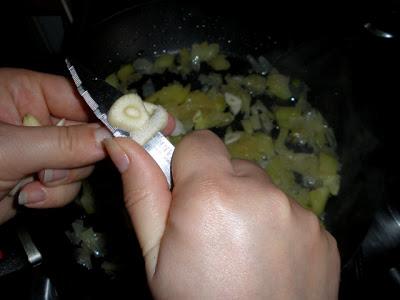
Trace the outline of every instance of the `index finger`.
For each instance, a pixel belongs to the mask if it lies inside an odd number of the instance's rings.
[[[20,120],[27,113],[33,114],[43,124],[49,124],[49,114],[55,117],[68,119],[70,120],[84,122],[88,120],[88,109],[73,85],[72,82],[61,76],[37,72],[29,70],[21,69],[4,68],[0,70],[0,76],[2,83],[7,95],[14,104],[20,116]],[[19,123],[12,122],[14,125]]]
[[[88,109],[72,82],[64,77],[55,75],[40,73],[38,80],[48,107],[50,114],[56,117],[69,119],[70,120],[83,122],[88,120]]]

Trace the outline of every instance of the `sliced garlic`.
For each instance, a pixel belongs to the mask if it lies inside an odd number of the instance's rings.
[[[122,129],[129,132],[135,130],[142,128],[148,121],[150,117],[149,116],[141,98],[136,94],[126,94],[118,99],[111,107],[108,113],[108,120],[111,125],[116,128]]]
[[[166,127],[168,119],[168,114],[165,109],[161,106],[150,103],[143,102],[139,95],[135,94],[126,94],[118,99],[111,107],[108,114],[108,121],[114,128],[118,128],[129,132],[131,138],[135,140],[139,144],[143,145],[149,141],[158,131],[160,131]]]

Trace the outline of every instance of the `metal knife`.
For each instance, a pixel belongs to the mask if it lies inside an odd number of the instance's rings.
[[[86,68],[71,58],[66,58],[65,62],[79,93],[96,116],[111,132],[116,137],[130,137],[129,132],[114,127],[110,125],[107,118],[107,114],[111,106],[120,97],[124,94],[93,74]],[[170,168],[172,155],[174,151],[174,147],[162,133],[158,132],[155,136],[144,145],[144,149],[149,153],[159,166],[165,175],[170,189],[172,184],[171,175],[171,170]]]

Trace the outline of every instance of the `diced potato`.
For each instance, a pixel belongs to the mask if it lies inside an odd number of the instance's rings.
[[[282,128],[286,128],[290,129],[293,125],[293,121],[299,117],[301,116],[301,112],[298,108],[294,107],[279,107],[275,109],[275,114],[278,125]]]
[[[212,100],[206,93],[196,90],[191,92],[190,92],[185,103],[185,105],[189,107],[189,109],[197,111],[199,109],[222,112],[226,108],[226,104],[223,97],[220,96],[222,95],[216,95]]]
[[[190,52],[187,48],[183,48],[179,51],[178,62],[180,64],[179,68],[182,73],[182,74],[186,75],[186,74],[190,73],[191,69],[191,56]]]
[[[108,75],[105,80],[106,82],[112,86],[118,90],[120,85],[119,80],[116,74],[115,73],[111,73],[113,74]]]
[[[256,74],[252,74],[246,77],[245,77],[243,81],[247,88],[253,93],[257,95],[264,93],[266,88],[266,78],[262,76]]]
[[[326,176],[322,176],[323,185],[328,188],[331,194],[336,196],[337,195],[338,195],[340,188],[340,175],[330,175]]]
[[[323,187],[316,189],[309,192],[311,208],[313,212],[317,215],[321,215],[325,208],[327,200],[328,200],[329,196],[329,192],[328,188],[324,187]]]
[[[128,82],[131,80],[134,73],[135,72],[132,64],[127,64],[122,66],[121,66],[116,75],[121,82]]]
[[[219,71],[227,70],[230,68],[230,64],[228,60],[226,59],[225,55],[219,54],[214,58],[209,61],[208,62],[208,63],[214,70]]]
[[[154,70],[158,73],[162,73],[167,69],[173,68],[175,56],[171,54],[163,54],[156,59],[154,63]]]
[[[41,126],[41,125],[37,118],[34,116],[30,114],[26,114],[23,118],[23,125],[25,126],[29,126],[33,127],[37,126]]]
[[[211,44],[206,43],[208,42],[204,42],[200,44],[196,44],[196,43],[192,45],[192,49],[191,56],[192,60],[197,60],[201,62],[203,61],[207,62],[211,60],[217,56],[219,52],[219,45],[215,43]]]
[[[244,159],[256,161],[259,161],[266,158],[270,158],[274,156],[274,148],[272,138],[262,133],[253,133],[255,134],[242,133],[239,139],[236,141],[227,145],[228,149],[230,153],[233,158]]]
[[[210,128],[215,127],[223,127],[228,125],[232,122],[234,118],[232,114],[231,113],[217,112],[218,111],[212,112],[204,113],[200,110],[194,115],[193,119],[194,127],[197,130]]]
[[[269,92],[280,99],[285,100],[291,99],[292,95],[289,86],[289,77],[283,75],[278,73],[274,74],[271,74],[267,77],[266,86]]]
[[[253,133],[253,129],[251,121],[248,119],[243,119],[241,122],[243,129],[246,133],[251,134]]]
[[[261,125],[260,119],[258,115],[258,114],[256,115],[251,115],[250,118],[251,125],[254,130],[258,130],[262,128]]]
[[[284,161],[286,161],[289,169],[293,171],[301,174],[310,176],[316,178],[319,176],[319,163],[318,158],[315,154],[299,153],[288,152],[288,155],[283,156]]]
[[[152,95],[145,100],[146,101],[152,103],[159,104],[165,106],[168,111],[168,107],[176,105],[183,103],[186,99],[190,92],[190,85],[184,87],[180,84],[175,83],[163,88]]]
[[[339,163],[337,159],[331,155],[323,152],[321,152],[319,156],[319,170],[321,175],[335,175],[338,173],[339,169]]]
[[[279,153],[286,153],[288,150],[285,144],[288,134],[288,129],[282,128],[281,127],[279,134],[277,138],[274,142],[275,151]]]
[[[274,183],[275,184],[285,190],[289,190],[288,185],[295,184],[295,180],[293,172],[288,169],[286,163],[283,161],[281,156],[274,156],[269,162],[266,168],[266,170],[268,174],[271,178]]]

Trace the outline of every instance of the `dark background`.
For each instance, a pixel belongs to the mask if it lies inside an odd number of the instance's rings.
[[[275,26],[290,26],[290,36],[284,37],[292,40],[323,37],[344,37],[359,34],[361,38],[354,48],[349,49],[353,67],[352,82],[356,100],[354,104],[370,130],[379,140],[380,146],[369,163],[384,171],[385,199],[398,201],[395,186],[398,177],[395,163],[398,159],[397,145],[399,86],[399,19],[399,1],[373,1],[362,4],[345,1],[327,1],[300,3],[295,4],[290,1],[264,2],[250,0],[243,4],[209,1],[210,9],[226,13],[239,15],[238,22],[250,22],[262,28],[264,19],[277,14],[281,16]],[[61,1],[14,1],[13,5],[5,4],[0,11],[0,67],[18,67],[66,75],[63,59],[72,38],[103,19],[128,7],[145,1],[112,0],[112,2],[67,0],[70,14],[66,12]],[[16,294],[11,298],[0,296],[1,299],[27,299],[30,285],[30,270],[23,269],[27,261],[21,261],[23,251],[13,234],[16,221],[12,221],[0,228],[0,248],[12,249],[18,259],[14,261],[16,269],[20,271],[0,279],[0,293],[13,290]],[[389,276],[374,277],[373,283],[383,292],[382,299],[390,299],[383,294],[399,290],[391,284]],[[389,31],[395,35],[395,39],[382,39],[371,34],[362,27],[369,22],[384,30]],[[137,295],[137,300],[148,296],[146,289],[142,289]],[[371,205],[373,209],[378,209],[380,204],[371,202],[364,205]],[[355,228],[348,228],[362,235],[366,232]],[[143,278],[133,286],[145,285]],[[371,220],[365,219],[363,226]],[[361,211],[364,207],[354,207]],[[6,245],[2,241],[12,241]],[[59,216],[55,213],[54,220]]]

